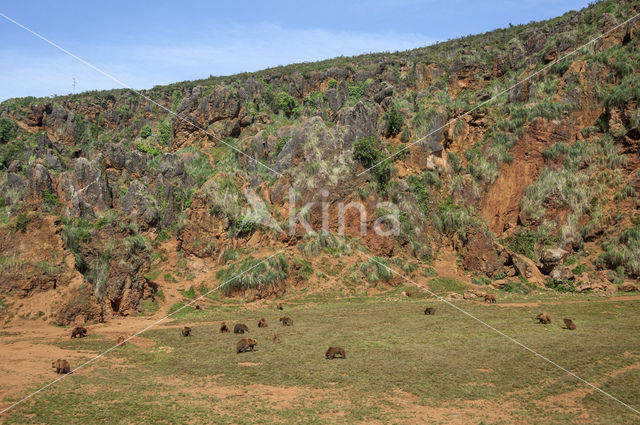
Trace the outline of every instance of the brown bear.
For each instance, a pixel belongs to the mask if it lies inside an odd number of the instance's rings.
[[[551,323],[551,319],[549,314],[545,313],[540,313],[536,316],[536,320],[543,324],[549,324]]]
[[[189,337],[191,333],[192,329],[190,327],[184,326],[181,332],[183,337]]]
[[[76,326],[72,331],[71,338],[78,338],[76,337],[82,338],[86,336],[87,332],[86,328],[85,328],[82,326]]]
[[[280,343],[280,340],[278,334],[276,334],[278,333],[274,334],[272,339],[272,343],[276,344]]]
[[[266,319],[262,318],[258,321],[258,327],[261,328],[267,327]]]
[[[245,332],[249,332],[249,328],[246,325],[242,324],[236,324],[234,327],[234,333],[239,334],[244,334]]]
[[[228,327],[225,322],[222,322],[220,328],[219,332],[222,333],[230,332],[229,328]]]
[[[122,346],[126,344],[126,337],[124,336],[119,336],[116,341],[117,345],[118,345]]]
[[[258,344],[258,343],[255,339],[249,338],[242,338],[244,339],[240,339],[237,343],[237,353],[240,353],[245,352],[249,350],[252,351],[254,350],[254,346]]]
[[[486,294],[485,296],[484,294],[484,302],[495,303],[496,303],[496,299],[495,295],[490,294]]]
[[[195,310],[200,311],[201,309],[200,305],[196,304],[195,306]]]
[[[278,303],[277,305],[277,309],[279,310],[283,310],[283,308],[282,303]]]
[[[435,308],[431,307],[429,307],[425,309],[424,314],[427,315],[434,315],[435,313]]]
[[[68,361],[63,359],[59,359],[53,362],[52,363],[52,368],[54,368],[58,374],[66,374],[70,373],[71,370],[70,365]]]
[[[281,317],[279,320],[282,322],[283,326],[293,326],[293,321],[291,318],[284,316],[286,317]]]
[[[346,357],[345,350],[341,347],[329,347],[325,354],[325,358],[328,359],[333,359],[337,358],[338,355],[340,355],[342,359],[346,359]]]
[[[565,325],[564,329],[573,330],[577,329],[576,328],[576,326],[572,320],[567,318],[564,318],[563,320],[565,324]]]

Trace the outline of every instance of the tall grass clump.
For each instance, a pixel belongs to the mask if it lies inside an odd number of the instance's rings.
[[[625,274],[630,277],[635,278],[640,277],[640,226],[636,226],[623,230],[619,237],[609,240],[603,244],[604,251],[597,260],[601,263],[612,269],[617,269],[622,268]]]
[[[393,272],[388,266],[387,261],[379,257],[375,257],[372,259],[370,259],[366,262],[361,264],[359,268],[361,272],[365,277],[369,283],[375,283],[381,281],[387,282],[391,280],[393,276]]]
[[[266,286],[275,286],[286,278],[288,271],[288,263],[284,254],[278,254],[265,261],[251,257],[247,257],[237,264],[231,264],[228,268],[220,269],[217,273],[217,277],[222,290],[226,295],[230,295],[235,291],[243,291],[249,289],[257,289]]]
[[[306,257],[313,257],[322,252],[328,253],[334,256],[339,256],[351,253],[352,249],[350,245],[344,236],[336,236],[330,232],[324,229],[323,229],[318,232],[307,233],[304,237],[304,243],[299,246],[299,249],[303,252]]]

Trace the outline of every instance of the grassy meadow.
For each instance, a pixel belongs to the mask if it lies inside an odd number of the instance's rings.
[[[624,424],[639,423],[636,414],[442,302],[415,292],[411,298],[400,297],[401,288],[370,297],[337,298],[323,297],[285,301],[285,311],[277,311],[273,302],[259,308],[238,303],[201,311],[180,312],[178,317],[143,334],[148,344],[126,345],[65,379],[20,406],[3,419],[6,424],[171,423],[349,423],[505,423],[581,423]],[[455,301],[460,307],[636,408],[640,406],[640,299],[617,300],[583,295],[563,295],[540,299],[542,307],[532,306],[536,298],[510,295],[510,304],[487,305],[477,301]],[[218,334],[219,322],[248,324],[251,337],[259,340],[255,351],[236,355],[235,344],[242,335]],[[98,353],[113,343],[96,334],[86,338],[55,343],[62,348]],[[347,359],[324,360],[324,352],[332,344],[346,349]],[[534,322],[534,315],[541,311],[549,312],[554,322],[546,326]],[[571,317],[578,326],[576,332],[561,329],[562,317]],[[294,327],[283,327],[277,320],[282,315],[293,317]],[[193,337],[182,338],[179,328],[184,325],[193,327]],[[437,307],[435,316],[424,316],[425,306]],[[264,316],[270,326],[257,329],[257,320]],[[276,331],[282,342],[274,345],[270,340]],[[34,383],[34,389],[47,382]]]

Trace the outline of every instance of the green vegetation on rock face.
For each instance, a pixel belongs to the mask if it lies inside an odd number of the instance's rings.
[[[287,258],[305,257],[294,264],[309,283],[321,273],[323,279],[344,281],[354,291],[353,281],[388,282],[386,274],[370,265],[334,276],[309,264],[318,256],[338,261],[361,248],[388,261],[427,262],[438,255],[438,246],[453,246],[466,270],[487,279],[506,274],[510,266],[492,243],[495,237],[513,250],[537,261],[545,247],[562,247],[580,254],[589,241],[604,250],[596,264],[589,258],[576,279],[601,280],[605,267],[617,271],[617,276],[636,276],[634,239],[629,221],[638,205],[637,142],[640,137],[637,28],[631,26],[544,69],[548,64],[630,16],[638,2],[603,1],[556,19],[502,29],[405,52],[370,54],[273,68],[257,72],[158,86],[143,92],[162,108],[124,89],[39,99],[12,99],[0,104],[0,228],[23,238],[34,210],[45,215],[62,215],[62,238],[97,295],[119,264],[115,259],[123,255],[144,259],[152,255],[145,234],[157,249],[170,240],[179,244],[186,258],[197,257],[207,262],[219,259],[226,268],[221,278],[256,264],[257,253],[240,248],[253,239],[290,251]],[[322,188],[329,190],[332,209],[354,200],[366,205],[369,230],[397,208],[398,234],[387,239],[338,237],[333,219],[330,232],[320,231],[286,240],[261,220],[269,214],[282,229],[288,230],[288,205],[316,226],[322,213],[317,208],[324,196]],[[275,264],[255,275],[230,288],[234,292],[289,283],[299,275]],[[194,273],[155,266],[150,275],[145,264],[127,272],[135,285],[145,286],[145,274],[169,282],[194,279]],[[523,284],[511,272],[508,279],[516,293]],[[266,204],[262,212],[250,211],[257,198]],[[118,235],[111,238],[101,234],[111,227]],[[118,217],[106,217],[105,212],[120,210]],[[348,220],[349,231],[358,227]],[[242,263],[253,254],[253,263]]]
[[[386,135],[389,137],[393,137],[399,134],[402,129],[405,120],[403,115],[400,113],[394,104],[389,111],[385,113],[384,118],[386,125]]]
[[[353,146],[353,159],[359,161],[365,169],[368,169],[377,184],[380,191],[384,191],[391,177],[393,159],[389,158],[391,155],[386,154],[386,149],[380,140],[374,137],[365,137],[357,140]]]

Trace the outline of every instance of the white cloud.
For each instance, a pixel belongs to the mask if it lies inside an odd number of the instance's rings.
[[[77,49],[67,47],[70,51],[127,84],[135,88],[148,88],[155,85],[207,77],[211,75],[225,75],[247,71],[254,71],[268,67],[306,61],[314,61],[342,55],[348,56],[371,52],[404,50],[430,44],[436,41],[421,34],[389,32],[385,33],[337,32],[321,29],[287,29],[271,23],[252,27],[238,26],[210,30],[206,35],[199,34],[197,40],[163,40],[125,45],[106,44],[96,45],[85,44]],[[0,50],[3,66],[0,70],[0,100],[20,96],[43,96],[69,93],[72,89],[72,78],[76,78],[77,84],[76,91],[115,88],[120,88],[118,84],[51,46],[46,47],[50,50],[38,48],[45,54],[7,49]]]

